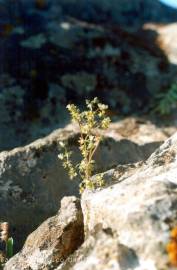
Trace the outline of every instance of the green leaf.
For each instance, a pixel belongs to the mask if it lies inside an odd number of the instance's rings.
[[[13,250],[14,242],[12,237],[8,239],[6,245],[6,255],[8,259],[12,257],[13,255]]]

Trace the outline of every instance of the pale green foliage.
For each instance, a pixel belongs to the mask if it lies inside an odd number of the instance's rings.
[[[8,238],[5,244],[6,244],[6,248],[4,254],[3,251],[0,255],[0,270],[3,270],[4,269],[4,265],[13,255],[14,241],[12,237],[11,237],[9,238]]]
[[[158,100],[158,105],[155,109],[155,111],[162,115],[169,115],[172,111],[173,109],[177,107],[177,83],[174,83],[167,92],[167,93],[160,94],[157,96]]]
[[[58,156],[60,160],[62,160],[64,168],[68,170],[69,176],[71,180],[79,174],[82,180],[80,187],[80,192],[82,192],[85,188],[89,189],[93,189],[99,186],[103,186],[104,182],[102,173],[96,177],[96,181],[93,182],[91,178],[93,174],[95,162],[94,155],[97,149],[102,138],[102,136],[97,133],[98,129],[104,129],[104,130],[108,128],[110,123],[110,118],[106,116],[106,111],[108,108],[108,106],[99,102],[98,98],[94,98],[92,101],[86,100],[86,104],[87,110],[82,112],[73,104],[68,105],[67,108],[71,114],[72,120],[78,124],[80,129],[80,135],[78,143],[79,143],[79,149],[81,153],[82,158],[80,162],[75,167],[72,162],[71,159],[72,152],[68,150],[66,145],[62,142],[60,142],[60,146],[62,149],[62,153]]]
[[[12,237],[10,238],[8,238],[6,245],[6,255],[9,260],[13,255],[13,250],[14,242]]]

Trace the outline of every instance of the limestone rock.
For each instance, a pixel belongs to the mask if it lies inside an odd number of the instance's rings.
[[[161,48],[171,63],[176,65],[177,63],[177,56],[176,49],[177,51],[176,41],[177,23],[173,23],[173,24],[162,25],[152,24],[146,24],[144,27],[144,29],[150,29],[156,31],[156,32],[158,35],[157,42],[159,46],[159,48]]]
[[[85,243],[77,252],[64,263],[56,270],[64,270],[69,269],[78,270],[82,269],[87,270],[97,269],[144,270],[155,270],[170,269],[169,260],[166,251],[166,246],[169,241],[170,232],[172,228],[176,226],[177,218],[177,132],[172,137],[165,142],[160,148],[153,153],[147,161],[133,166],[129,165],[128,168],[121,173],[120,166],[106,173],[110,181],[108,188],[91,192],[86,191],[83,195],[82,200],[82,207],[84,218],[85,231],[87,239]]]
[[[85,269],[94,270],[94,269],[103,270],[112,269],[119,270],[119,268],[117,260],[118,256],[117,241],[112,235],[106,232],[100,231],[89,236],[80,248],[73,253],[70,257],[55,269],[58,270],[66,270],[70,269],[79,270],[87,270]],[[100,255],[98,256],[100,257],[96,256],[95,255]],[[110,266],[111,268],[108,267]]]
[[[36,141],[29,145],[9,151],[0,153],[0,207],[1,219],[9,222],[12,229],[12,234],[15,240],[15,250],[19,250],[26,236],[31,232],[44,220],[55,213],[57,211],[59,202],[63,196],[78,195],[78,186],[79,178],[74,181],[70,181],[67,174],[58,158],[59,151],[58,144],[60,140],[66,141],[73,152],[73,158],[76,163],[80,158],[77,147],[78,133],[78,128],[71,124],[67,128],[57,130],[50,135],[46,137]],[[105,138],[99,148],[95,156],[96,160],[96,172],[103,172],[116,166],[117,164],[124,165],[131,163],[139,162],[148,158],[153,151],[166,139],[165,133],[161,130],[148,123],[140,124],[136,121],[128,120],[124,122],[114,123],[108,132],[104,134]]]
[[[177,130],[175,126],[163,128],[153,124],[151,121],[148,121],[142,118],[131,117],[127,117],[120,121],[118,121],[111,123],[109,129],[105,132],[105,136],[108,136],[118,140],[123,139],[128,139],[139,145],[151,144],[160,142],[164,141],[169,137],[173,135]]]
[[[76,133],[73,129],[69,131],[67,128],[63,130],[58,130],[47,137],[39,140],[27,146],[15,149],[11,151],[5,151],[0,153],[0,207],[1,219],[9,222],[15,242],[15,250],[18,250],[22,245],[27,235],[31,232],[43,221],[57,211],[60,200],[66,195],[74,195],[78,194],[78,184],[76,180],[72,182],[68,180],[68,176],[58,158],[59,149],[58,148],[58,141],[70,139],[72,149],[72,140]]]
[[[84,232],[83,229],[83,218],[79,199],[73,196],[71,197],[64,197],[61,202],[61,208],[57,215],[52,217],[48,219],[37,228],[33,233],[29,235],[21,252],[16,255],[10,260],[6,263],[4,270],[24,270],[28,269],[35,270],[42,270],[53,269],[71,254],[76,249],[80,246],[83,241]]]

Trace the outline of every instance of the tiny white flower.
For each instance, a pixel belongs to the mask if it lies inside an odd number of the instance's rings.
[[[65,145],[63,141],[60,141],[59,144],[61,147],[64,147]]]
[[[59,154],[58,157],[61,161],[62,160],[64,159],[64,155],[63,154]]]
[[[99,102],[98,106],[100,110],[107,110],[108,108],[108,106],[104,104],[100,103]]]

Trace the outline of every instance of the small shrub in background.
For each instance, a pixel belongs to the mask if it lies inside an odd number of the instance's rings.
[[[177,108],[177,83],[173,83],[169,89],[166,93],[162,93],[158,95],[157,96],[157,106],[155,108],[155,112],[159,113],[159,114],[164,116],[165,115],[170,115],[173,110],[173,109]]]
[[[68,150],[67,145],[64,144],[64,142],[60,142],[60,146],[62,150],[58,157],[62,161],[64,168],[68,170],[69,176],[71,180],[79,174],[82,180],[80,187],[80,192],[82,193],[84,189],[93,189],[99,186],[103,186],[104,182],[102,173],[96,177],[96,181],[93,182],[91,178],[93,174],[95,162],[94,155],[97,149],[102,138],[102,136],[96,132],[99,128],[104,130],[108,128],[110,123],[110,118],[106,116],[106,112],[108,108],[108,106],[99,102],[98,98],[94,98],[92,101],[86,100],[86,104],[87,110],[81,112],[78,107],[73,104],[68,105],[67,108],[69,111],[72,118],[72,121],[76,122],[79,126],[80,130],[80,135],[78,143],[79,143],[79,149],[81,153],[82,158],[80,162],[75,166],[71,160],[72,152]]]

